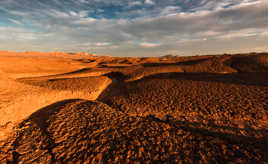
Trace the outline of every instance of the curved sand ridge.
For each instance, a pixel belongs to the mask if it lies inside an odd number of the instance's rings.
[[[81,98],[89,100],[93,100],[97,99],[100,94],[109,86],[112,81],[111,79],[105,76],[100,76],[98,77],[76,78],[64,79],[60,79],[37,81],[37,80],[29,82],[26,84],[20,83],[11,79],[4,79],[0,81],[1,94],[0,107],[0,114],[1,118],[0,125],[0,138],[5,138],[12,129],[12,127],[22,120],[26,118],[34,112],[41,108],[45,106],[61,100],[68,99]]]
[[[221,162],[249,163],[263,163],[267,160],[268,132],[267,113],[265,109],[265,94],[268,82],[266,56],[233,56],[225,55],[215,57],[211,56],[205,57],[177,58],[165,63],[156,58],[133,59],[117,60],[113,58],[105,59],[94,59],[95,68],[87,66],[87,61],[92,64],[92,60],[81,60],[84,67],[64,73],[45,74],[47,76],[26,77],[18,79],[16,83],[30,91],[32,86],[36,92],[35,96],[31,95],[24,103],[18,103],[25,108],[15,108],[5,117],[7,124],[9,120],[16,121],[26,118],[16,129],[15,133],[6,140],[2,141],[0,145],[0,160],[9,163],[48,163],[53,162],[64,163],[68,162],[77,163],[101,163],[106,162],[110,163],[145,162],[173,162],[196,163],[200,162],[209,163]],[[37,102],[41,99],[46,99],[50,97],[49,101],[35,106],[29,106],[28,112],[23,105],[31,102]],[[16,116],[17,110],[28,114]],[[245,65],[250,63],[250,69],[245,69]],[[253,64],[247,61],[254,57]],[[11,113],[15,115],[11,120]],[[238,62],[242,58],[242,64]]]

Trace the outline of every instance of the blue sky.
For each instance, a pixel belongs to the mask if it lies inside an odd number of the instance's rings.
[[[81,51],[118,56],[157,56],[169,54],[183,55],[212,54],[244,52],[261,51],[268,51],[268,0],[0,0],[0,49],[11,51],[63,51],[70,52]]]

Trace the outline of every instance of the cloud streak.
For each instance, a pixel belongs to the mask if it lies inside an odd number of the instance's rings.
[[[247,51],[262,47],[263,51],[268,50],[268,46],[263,43],[268,43],[267,33],[268,29],[268,1],[238,0],[205,0],[195,1],[181,0],[177,1],[171,0],[164,1],[156,0],[112,0],[108,1],[104,0],[53,0],[45,1],[37,0],[35,4],[25,0],[2,0],[0,3],[0,17],[6,15],[0,19],[0,41],[6,43],[0,45],[0,49],[25,51],[23,50],[51,51],[55,50],[66,51],[91,51],[119,56],[124,55],[134,56],[161,55],[168,53],[174,53],[186,55],[191,55],[199,53],[219,53],[239,51]]]

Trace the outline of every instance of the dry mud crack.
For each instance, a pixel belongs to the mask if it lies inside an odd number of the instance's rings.
[[[2,146],[1,151],[1,161],[27,163],[37,163],[41,162],[48,163],[54,162],[63,163],[69,162],[78,163],[99,162],[103,163],[118,162],[124,163],[129,162],[150,162],[175,162],[183,161],[191,163],[195,163],[201,160],[208,162],[208,163],[220,161],[225,162],[257,162],[267,161],[267,152],[264,151],[267,145],[262,145],[262,139],[249,139],[242,136],[231,135],[223,133],[218,133],[207,130],[192,128],[186,123],[180,122],[170,117],[162,120],[152,115],[142,116],[135,116],[120,112],[100,102],[95,101],[77,100],[68,100],[59,102],[40,110],[21,123],[18,127],[17,134]]]

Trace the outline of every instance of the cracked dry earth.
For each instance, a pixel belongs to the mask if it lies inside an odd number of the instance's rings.
[[[267,92],[268,77],[266,72],[225,74],[211,73],[191,73],[183,72],[169,73],[161,71],[152,75],[150,69],[149,76],[133,81],[127,81],[121,73],[113,73],[106,75],[114,81],[101,94],[96,101],[91,101],[79,99],[73,99],[56,102],[37,111],[18,125],[15,129],[13,135],[6,140],[0,142],[0,163],[136,163],[263,163],[268,163],[268,151]],[[62,85],[60,81],[52,81],[53,86]],[[46,85],[42,82],[33,85]]]
[[[260,140],[256,140],[241,136],[232,135],[228,135],[218,132],[210,132],[209,130],[193,128],[182,122],[171,119],[162,120],[151,115],[143,116],[134,116],[116,110],[100,102],[80,100],[66,100],[52,105],[38,111],[18,126],[16,137],[10,139],[10,141],[2,146],[1,154],[8,153],[5,157],[1,156],[1,161],[9,163],[87,163],[111,163],[154,162],[176,163],[183,161],[186,163],[197,163],[201,161],[204,163],[230,162],[237,163],[261,163],[267,161],[267,153]]]

